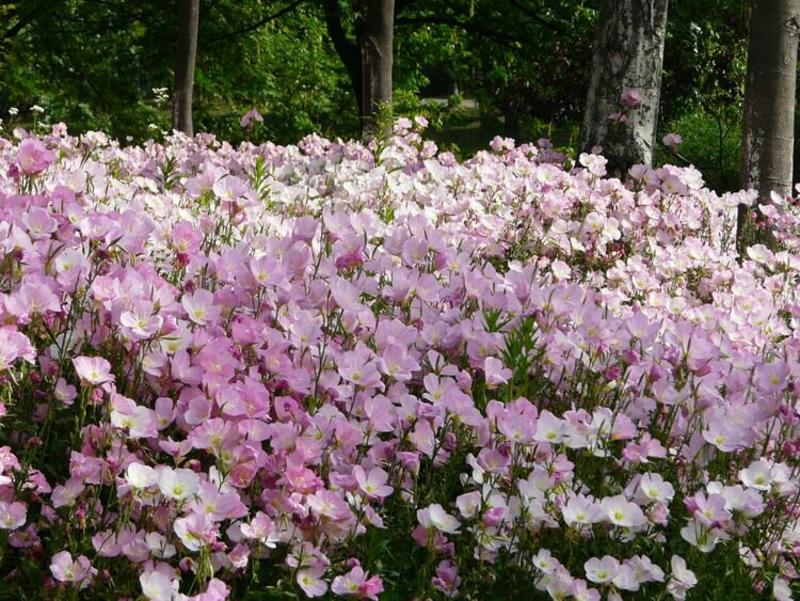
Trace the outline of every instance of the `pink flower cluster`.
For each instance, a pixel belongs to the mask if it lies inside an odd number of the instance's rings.
[[[752,192],[717,196],[694,168],[632,168],[625,181],[605,178],[605,158],[585,153],[575,166],[546,143],[518,146],[503,138],[463,164],[420,136],[421,121],[399,120],[390,143],[380,147],[308,137],[295,146],[231,146],[206,135],[124,148],[98,132],[72,138],[61,124],[44,138],[0,143],[0,578],[27,595],[193,601],[237,599],[247,590],[355,598],[488,598],[516,585],[551,599],[709,598],[737,587],[791,599],[800,555],[800,422],[796,381],[800,372],[798,217],[788,207],[774,218],[786,251],[754,246],[740,262],[731,237],[738,203],[752,204]]]

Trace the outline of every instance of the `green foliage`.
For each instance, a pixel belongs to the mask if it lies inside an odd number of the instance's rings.
[[[678,158],[661,145],[655,157],[658,163],[687,163],[692,164],[701,171],[709,187],[718,191],[727,191],[739,189],[739,172],[741,140],[741,127],[739,113],[729,107],[717,114],[709,114],[698,110],[682,116],[665,125],[664,130],[678,132],[684,138],[679,150]]]
[[[228,140],[238,140],[244,136],[239,121],[244,112],[255,106],[265,117],[261,137],[280,143],[293,142],[306,133],[314,131],[329,135],[352,135],[359,130],[356,109],[345,71],[329,44],[325,27],[318,10],[310,5],[302,5],[285,16],[239,38],[221,38],[226,32],[237,28],[225,24],[236,19],[244,23],[255,20],[258,15],[242,15],[245,6],[251,4],[250,13],[255,13],[252,3],[221,3],[216,10],[222,17],[218,20],[207,19],[201,31],[201,41],[205,35],[211,42],[200,51],[198,82],[200,93],[196,103],[196,118],[199,128],[211,131]]]

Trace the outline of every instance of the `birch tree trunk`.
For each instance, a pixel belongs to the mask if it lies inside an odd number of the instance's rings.
[[[769,203],[772,191],[783,196],[792,191],[793,165],[794,125],[798,39],[800,29],[800,0],[752,0],[751,5],[747,71],[744,108],[741,175],[743,188],[758,190],[758,203]],[[748,231],[752,225],[750,211],[740,205],[737,236],[740,246],[751,241]]]
[[[651,164],[655,144],[667,20],[668,0],[606,0],[601,11],[594,50],[591,81],[588,92],[581,136],[581,150],[588,152],[595,146],[602,146],[604,155],[609,159],[610,172],[620,172],[637,163]],[[638,96],[638,106],[632,106],[624,112],[624,119],[618,118],[623,111],[622,95],[627,92],[634,99]]]
[[[199,0],[177,0],[178,32],[175,74],[175,86],[173,99],[172,120],[172,128],[193,136],[192,106],[194,79],[197,49],[199,14]]]
[[[393,65],[393,37],[395,0],[369,0],[367,10],[366,27],[362,44],[362,86],[363,129],[365,137],[369,138],[379,133],[376,128],[382,126],[390,131],[379,132],[386,134],[391,134],[391,122],[379,123],[378,118],[383,110],[391,114]]]

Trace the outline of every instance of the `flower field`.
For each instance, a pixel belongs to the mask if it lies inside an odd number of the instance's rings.
[[[734,241],[737,204],[753,204],[754,193],[715,195],[694,168],[633,168],[625,182],[605,177],[605,158],[583,154],[575,166],[546,143],[518,146],[502,138],[463,164],[422,138],[420,122],[398,121],[393,138],[380,146],[307,137],[294,147],[244,144],[236,149],[207,135],[123,148],[99,132],[72,138],[60,124],[49,135],[0,142],[0,599],[200,601],[327,598],[410,600],[440,599],[677,600],[792,599],[800,553],[800,416],[798,412],[800,228],[790,202],[764,209],[783,251],[755,245],[738,258]]]

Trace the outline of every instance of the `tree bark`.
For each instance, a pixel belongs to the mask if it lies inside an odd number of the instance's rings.
[[[393,61],[393,36],[395,0],[369,0],[367,8],[366,27],[362,44],[362,93],[363,129],[365,137],[370,138],[380,133],[391,134],[391,124],[389,119],[382,123],[378,122],[382,111],[389,111],[387,116],[391,114]],[[378,132],[380,126],[389,131]]]
[[[758,203],[770,203],[772,191],[783,196],[792,191],[794,129],[798,35],[800,31],[800,0],[752,0],[751,6],[747,72],[745,88],[741,172],[742,188],[758,190]],[[752,219],[746,207],[740,205],[737,236],[740,246],[751,241],[749,231]]]
[[[342,24],[339,0],[325,0],[324,6],[327,30],[334,47],[348,74],[356,101],[359,117],[364,114],[363,99],[363,83],[361,49],[358,44],[347,37]]]
[[[177,0],[178,33],[175,74],[175,86],[173,99],[172,122],[173,129],[183,132],[189,135],[193,135],[192,105],[195,67],[197,51],[199,12],[199,0]]]
[[[589,152],[593,146],[602,146],[612,172],[622,172],[635,163],[651,164],[655,145],[667,20],[668,0],[606,0],[601,10],[594,50],[591,81],[588,92],[581,136],[581,150]],[[622,94],[631,90],[640,96],[640,104],[625,111],[625,119],[621,121],[610,118],[623,112]]]

